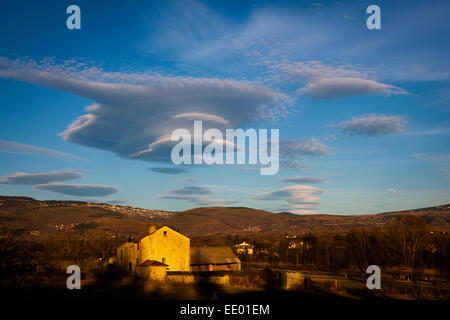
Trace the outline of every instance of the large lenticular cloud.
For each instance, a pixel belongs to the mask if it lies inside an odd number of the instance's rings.
[[[281,116],[286,112],[285,96],[268,88],[237,81],[206,78],[176,77],[165,77],[160,75],[111,73],[107,73],[94,68],[86,68],[82,70],[74,70],[72,66],[44,63],[26,62],[4,58],[0,58],[0,77],[16,79],[67,92],[91,99],[93,103],[86,108],[86,114],[80,116],[60,135],[66,140],[82,145],[113,152],[119,156],[142,160],[161,161],[169,161],[172,141],[158,145],[149,152],[139,152],[148,149],[149,145],[172,132],[176,128],[190,129],[193,125],[192,119],[203,120],[205,129],[212,127],[220,129],[227,127],[235,128],[247,126],[255,120],[276,116]]]

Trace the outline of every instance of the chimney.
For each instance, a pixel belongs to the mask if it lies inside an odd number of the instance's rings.
[[[149,230],[149,234],[150,234],[156,231],[156,225],[152,223],[153,224],[150,224]]]

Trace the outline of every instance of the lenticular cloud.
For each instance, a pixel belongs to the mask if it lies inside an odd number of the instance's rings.
[[[371,115],[360,117],[355,117],[351,120],[342,122],[337,125],[343,132],[352,135],[365,135],[369,136],[372,135],[376,136],[399,133],[403,132],[403,128],[407,122],[405,118],[400,116],[376,115]]]
[[[107,196],[118,192],[120,190],[115,187],[104,185],[99,185],[77,184],[55,183],[50,183],[46,184],[42,184],[34,185],[33,188],[41,190],[45,190],[74,196],[83,196],[87,197],[96,196]]]
[[[0,58],[0,77],[20,80],[55,89],[91,99],[93,103],[86,108],[86,113],[78,117],[61,135],[65,140],[82,145],[113,152],[119,156],[141,160],[158,161],[169,161],[172,142],[159,144],[149,152],[140,152],[148,149],[149,145],[168,135],[176,128],[191,128],[194,119],[203,121],[205,130],[211,127],[220,129],[245,127],[255,120],[276,116],[281,117],[285,114],[287,97],[269,88],[254,85],[247,82],[207,78],[171,77],[141,73],[108,73],[96,68],[84,66],[81,70],[69,64],[56,64],[50,61],[41,63]]]

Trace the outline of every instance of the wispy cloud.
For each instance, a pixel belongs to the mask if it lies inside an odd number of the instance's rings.
[[[80,172],[80,170],[61,170],[63,171],[58,171],[39,173],[30,173],[18,172],[8,176],[4,176],[0,183],[5,184],[32,185],[39,184],[44,184],[59,181],[65,181],[82,178],[83,176]]]
[[[313,83],[323,79],[343,78],[348,79],[366,79],[370,76],[376,76],[373,70],[363,70],[354,66],[349,64],[339,65],[326,64],[321,61],[310,61],[300,62],[302,61],[291,62],[283,61],[272,66],[273,69],[281,72],[281,77],[289,81],[307,84],[308,83]]]
[[[448,26],[445,22],[450,10],[450,5],[444,1],[438,1],[431,6],[417,1],[406,10],[402,10],[401,4],[393,4],[389,10],[395,10],[397,19],[389,21],[389,34],[385,33],[379,37],[372,37],[367,42],[367,29],[354,24],[365,14],[356,0],[345,4],[325,4],[319,9],[313,5],[290,5],[288,10],[281,5],[259,5],[252,10],[244,21],[235,22],[219,12],[214,12],[211,7],[196,1],[189,1],[189,5],[179,3],[163,15],[164,22],[158,24],[158,32],[154,34],[150,41],[152,48],[157,45],[163,55],[175,55],[176,59],[187,64],[218,67],[225,72],[232,70],[241,71],[243,57],[257,68],[262,81],[282,76],[291,70],[310,67],[320,71],[322,78],[343,77],[347,78],[370,79],[383,85],[383,79],[398,82],[450,80],[450,73],[447,62],[448,51],[441,41],[433,41],[437,35],[448,36]],[[361,63],[371,66],[371,71],[361,67]],[[421,27],[416,29],[417,21],[421,21]],[[349,66],[349,61],[358,66]],[[309,61],[308,57],[314,57],[314,61]],[[305,61],[296,61],[302,57]],[[415,30],[413,37],[410,30]],[[285,66],[284,71],[278,66]],[[305,84],[314,79],[309,79]]]
[[[0,152],[4,153],[19,154],[55,158],[59,158],[71,160],[85,160],[81,158],[74,155],[54,150],[31,145],[24,144],[0,139]]]

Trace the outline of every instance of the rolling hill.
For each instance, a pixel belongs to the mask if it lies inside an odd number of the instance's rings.
[[[450,228],[450,205],[433,207],[414,210],[366,215],[327,215],[323,214],[309,215],[297,215],[289,213],[275,213],[243,207],[217,207],[197,208],[181,212],[169,217],[165,222],[188,234],[197,235],[256,232],[261,233],[299,233],[323,230],[346,230],[359,227],[385,227],[395,216],[408,214],[422,217],[431,228],[438,229],[445,229]]]
[[[366,215],[297,215],[289,213],[273,213],[266,211],[243,207],[209,207],[197,208],[180,212],[171,212],[73,201],[40,201],[25,197],[8,197],[0,196],[0,229],[20,230],[26,233],[33,232],[37,234],[53,233],[59,230],[83,230],[91,232],[104,232],[137,235],[146,234],[150,221],[170,226],[189,236],[212,235],[224,234],[273,233],[299,233],[322,230],[346,230],[357,227],[385,227],[396,215],[414,215],[422,217],[431,228],[435,229],[446,230],[450,228],[450,205],[446,205],[413,210]]]

